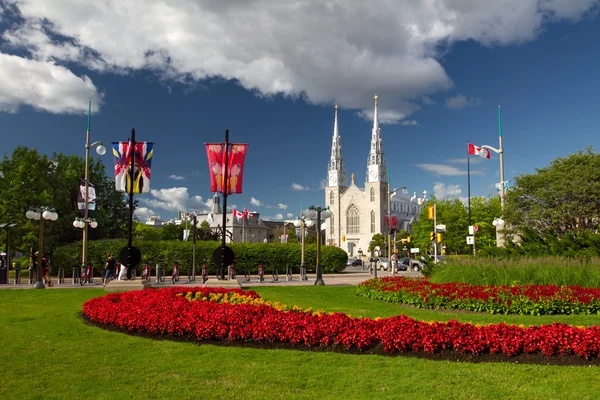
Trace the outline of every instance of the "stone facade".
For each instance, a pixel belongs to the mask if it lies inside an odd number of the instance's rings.
[[[383,144],[378,119],[378,111],[377,96],[375,96],[374,115],[369,157],[367,162],[365,183],[363,187],[357,186],[354,174],[352,174],[350,185],[346,184],[346,171],[342,156],[341,139],[339,132],[337,106],[335,107],[334,128],[332,143],[331,159],[328,165],[328,179],[325,191],[325,203],[332,212],[332,217],[327,220],[325,236],[327,244],[337,246],[348,252],[349,256],[357,256],[360,249],[366,256],[372,236],[377,233],[387,233],[386,217],[389,205],[392,217],[397,217],[396,229],[411,231],[412,224],[419,214],[426,195],[426,191],[423,198],[417,198],[416,193],[411,198],[396,191],[390,197],[387,179],[388,171],[383,151]]]
[[[226,213],[226,228],[227,234],[226,239],[226,243],[236,242],[237,243],[241,242],[246,243],[256,243],[268,241],[270,230],[264,223],[258,213],[252,213],[248,218],[242,219],[233,217],[233,212]],[[213,204],[211,212],[205,213],[196,213],[197,226],[200,226],[203,221],[207,221],[215,232],[220,230],[223,222],[223,216],[220,204],[221,204],[219,195],[215,194],[213,198]],[[191,221],[191,214],[181,212],[181,219]]]

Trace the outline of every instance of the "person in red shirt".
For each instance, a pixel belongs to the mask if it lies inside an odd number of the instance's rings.
[[[51,288],[53,285],[49,274],[50,270],[50,266],[48,258],[44,255],[42,258],[42,282],[49,285]],[[39,252],[36,252],[36,258],[39,254]]]

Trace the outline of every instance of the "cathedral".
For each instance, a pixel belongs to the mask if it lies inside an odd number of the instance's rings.
[[[327,185],[325,189],[325,203],[332,212],[332,216],[326,221],[326,239],[328,244],[340,247],[351,256],[358,256],[360,252],[367,255],[370,240],[377,233],[388,234],[387,220],[391,218],[391,229],[412,231],[412,224],[418,216],[425,201],[427,191],[422,198],[417,198],[416,193],[410,198],[406,195],[406,188],[394,189],[391,194],[388,185],[388,168],[384,157],[381,131],[379,126],[377,96],[374,97],[374,113],[369,156],[367,161],[364,187],[357,186],[354,174],[352,174],[350,184],[347,183],[346,169],[343,161],[341,139],[338,124],[338,109],[335,105],[335,112],[331,156],[328,167]],[[398,192],[403,189],[403,193]]]

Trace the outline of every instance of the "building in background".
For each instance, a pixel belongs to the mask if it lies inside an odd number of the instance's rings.
[[[373,124],[369,154],[366,169],[366,175],[364,186],[358,186],[353,173],[349,186],[347,182],[346,171],[342,155],[341,137],[339,133],[337,105],[335,109],[334,127],[330,160],[328,166],[328,174],[327,185],[325,189],[325,203],[330,209],[333,215],[325,221],[325,237],[328,244],[338,246],[347,252],[351,256],[357,256],[359,248],[366,254],[371,240],[374,234],[381,233],[386,234],[388,230],[385,217],[388,211],[388,172],[383,150],[383,143],[378,118],[378,108],[377,97],[375,95]],[[396,229],[411,231],[413,222],[417,219],[422,207],[416,201],[416,197],[409,198],[406,194],[395,193],[390,198],[391,215],[396,217]]]
[[[226,243],[256,243],[269,241],[269,229],[262,220],[259,213],[253,212],[248,213],[245,218],[238,218],[234,217],[233,210],[226,213]],[[206,220],[213,231],[220,232],[223,221],[223,215],[221,207],[221,203],[219,195],[215,194],[213,198],[213,204],[210,212],[197,212],[196,222],[198,227]],[[178,219],[184,225],[186,221],[191,224],[192,218],[192,213],[188,212],[178,212]]]

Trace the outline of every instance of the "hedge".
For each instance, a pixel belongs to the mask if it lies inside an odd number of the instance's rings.
[[[249,267],[252,273],[257,273],[259,262],[263,260],[266,273],[270,273],[274,267],[278,268],[280,274],[284,274],[287,266],[293,267],[295,271],[299,270],[301,258],[301,245],[288,243],[229,243],[228,246],[234,251],[236,270],[238,274],[242,274],[245,267]],[[192,243],[180,241],[158,241],[134,240],[133,245],[141,251],[142,261],[136,269],[140,272],[143,265],[148,262],[153,269],[157,264],[165,266],[167,276],[171,273],[174,261],[180,264],[180,271],[182,275],[187,273],[187,268],[192,265]],[[88,241],[88,261],[92,263],[97,273],[103,268],[108,252],[117,258],[122,248],[126,247],[128,241],[121,239]],[[80,241],[55,249],[51,259],[53,269],[61,267],[70,273],[71,269],[81,265],[81,259],[82,245]],[[348,259],[347,253],[339,248],[330,246],[321,246],[321,263],[325,273],[341,272],[345,267]],[[207,262],[208,273],[213,275],[216,271],[216,265],[213,261],[213,252],[220,246],[220,242],[212,241],[198,241],[196,245],[196,268],[198,272],[203,262]],[[316,262],[316,244],[305,244],[305,262],[309,270],[314,271],[314,266]]]

